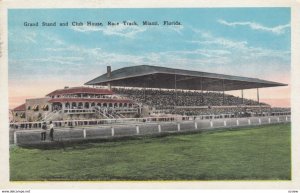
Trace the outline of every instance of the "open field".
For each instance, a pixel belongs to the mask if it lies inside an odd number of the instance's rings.
[[[11,180],[15,181],[22,180],[291,180],[291,173],[290,124],[272,125],[258,126],[250,128],[239,128],[228,130],[215,130],[193,133],[165,135],[160,137],[153,137],[145,136],[127,140],[119,139],[103,142],[90,142],[78,144],[71,144],[67,145],[62,148],[40,149],[16,147],[16,146],[10,148],[10,168]]]

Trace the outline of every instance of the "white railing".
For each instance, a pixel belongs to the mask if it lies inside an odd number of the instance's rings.
[[[75,139],[68,134],[73,133],[77,135],[77,139],[82,139],[103,138],[119,136],[129,136],[149,134],[153,134],[179,132],[191,131],[195,130],[214,129],[221,129],[252,126],[274,124],[283,123],[287,123],[291,121],[290,116],[270,116],[268,117],[259,117],[237,118],[209,119],[205,120],[199,119],[184,119],[180,120],[176,119],[172,120],[166,120],[166,122],[157,121],[159,122],[147,120],[141,122],[137,122],[125,124],[114,124],[108,125],[104,125],[100,127],[91,127],[83,126],[75,128],[55,128],[55,133],[61,133],[56,136],[55,140],[58,141],[70,140]],[[16,130],[11,133],[13,140],[9,143],[17,144],[40,143],[39,136],[41,132],[41,129],[35,129],[31,130]],[[28,134],[35,135],[35,138],[29,137],[28,139],[28,135],[24,135],[22,134]],[[99,133],[95,132],[97,130],[105,130],[106,132]]]
[[[55,125],[57,127],[73,127],[85,125],[90,126],[96,125],[100,125],[115,124],[115,123],[122,124],[130,123],[153,122],[170,122],[188,120],[196,120],[215,119],[234,118],[238,118],[233,114],[223,114],[219,115],[212,115],[190,116],[169,116],[155,117],[133,118],[119,118],[97,119],[88,119],[72,120],[52,121]],[[41,128],[43,122],[37,121],[39,122],[20,122],[10,123],[10,128],[17,129],[28,129]],[[291,114],[289,113],[280,112],[279,115],[273,115],[276,116],[288,116]],[[259,117],[263,117],[266,115],[260,115],[262,116],[257,116]]]

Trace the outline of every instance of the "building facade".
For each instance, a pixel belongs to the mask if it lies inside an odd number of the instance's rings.
[[[116,118],[135,117],[139,116],[139,110],[138,105],[131,100],[127,98],[117,95],[112,90],[98,88],[84,87],[66,87],[63,89],[59,89],[47,94],[44,98],[26,99],[26,102],[12,110],[13,118],[13,122],[31,122],[38,121],[61,120],[83,119]]]

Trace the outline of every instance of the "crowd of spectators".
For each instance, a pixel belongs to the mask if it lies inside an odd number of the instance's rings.
[[[194,91],[178,90],[175,93],[175,90],[150,89],[136,89],[114,88],[113,91],[117,94],[125,96],[131,99],[140,103],[155,107],[181,106],[236,106],[244,104],[245,105],[260,105],[257,101],[247,99],[243,99],[232,95],[225,94],[223,99],[223,93],[217,92],[206,92]],[[264,105],[266,104],[260,103]]]
[[[224,100],[223,97],[223,93],[217,92],[208,92],[180,90],[174,91],[176,90],[156,89],[148,89],[126,88],[114,88],[113,91],[117,94],[128,98],[142,104],[147,105],[152,109],[155,109],[154,113],[175,114],[190,116],[203,115],[218,115],[222,114],[233,115],[236,117],[252,116],[263,115],[269,115],[273,112],[290,112],[290,108],[272,108],[268,105],[264,103],[259,103],[254,100],[237,97],[232,95],[224,94]]]
[[[165,113],[172,114],[176,114],[189,116],[204,115],[232,115],[235,117],[246,117],[260,115],[269,115],[271,112],[272,111],[270,107],[265,107],[257,108],[259,107],[251,108],[239,107],[233,106],[235,107],[214,108],[196,109],[184,109],[178,108],[170,110],[165,111]]]

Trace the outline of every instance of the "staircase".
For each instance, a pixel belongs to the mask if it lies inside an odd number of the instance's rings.
[[[62,111],[63,110],[56,111],[58,110],[53,110],[55,111],[50,112],[44,116],[44,117],[39,119],[38,121],[49,121],[54,119],[55,117],[60,116],[60,115]]]
[[[102,116],[107,119],[110,119],[112,117],[107,116],[105,112],[102,112],[104,111],[100,108],[95,107],[93,108],[98,115]]]

